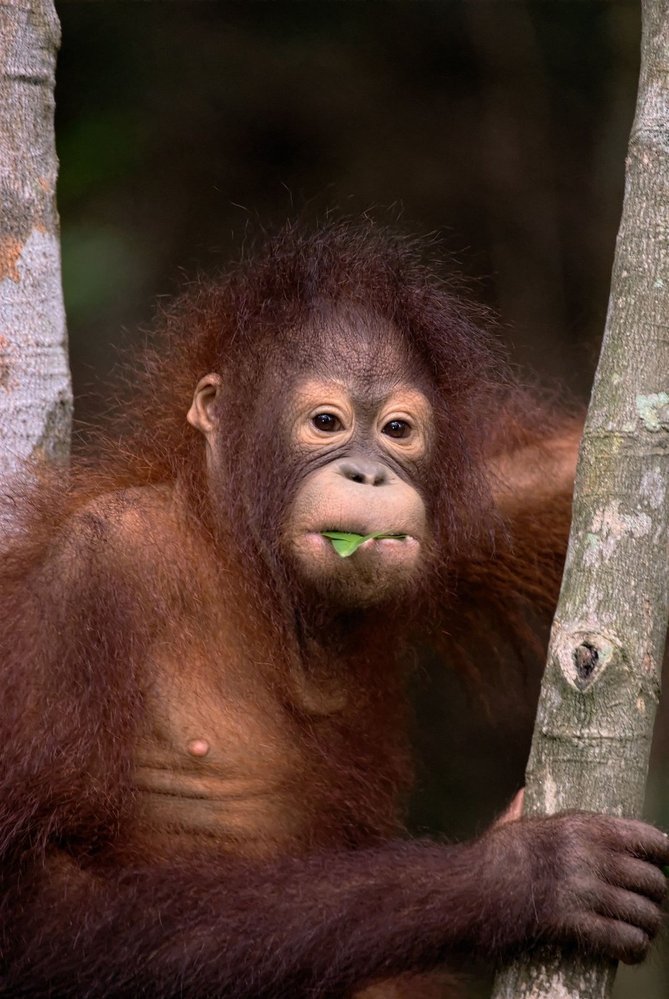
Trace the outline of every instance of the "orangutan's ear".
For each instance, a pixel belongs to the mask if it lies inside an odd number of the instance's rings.
[[[207,436],[215,429],[217,422],[217,416],[215,406],[216,401],[221,389],[222,380],[219,374],[210,373],[200,379],[195,389],[191,406],[186,417],[191,425]]]

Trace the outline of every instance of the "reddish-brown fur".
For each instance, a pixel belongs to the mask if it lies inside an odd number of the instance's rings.
[[[318,997],[341,995],[389,977],[434,970],[449,954],[502,953],[535,935],[542,891],[530,906],[516,894],[499,843],[512,842],[506,829],[473,844],[449,847],[403,841],[400,805],[411,780],[405,733],[404,682],[411,634],[427,629],[455,660],[467,660],[467,623],[490,615],[524,642],[523,607],[549,607],[555,596],[568,521],[573,421],[545,410],[511,378],[477,311],[457,300],[408,243],[342,224],[308,237],[288,228],[255,259],[216,283],[198,283],[164,311],[133,400],[123,412],[130,431],[98,448],[95,465],[79,459],[66,485],[47,477],[25,500],[26,513],[0,569],[3,682],[0,850],[3,865],[2,926],[7,996]],[[424,489],[433,528],[433,556],[412,605],[336,615],[310,599],[286,566],[277,540],[301,473],[274,433],[276,380],[317,357],[330,309],[339,303],[365,310],[392,327],[433,407],[437,443]],[[237,833],[181,837],[141,811],[134,767],[154,691],[167,683],[189,724],[197,689],[222,726],[240,725],[242,745],[262,745],[267,767],[282,781],[275,822],[252,804]],[[202,438],[184,420],[196,382],[210,370],[223,375],[226,416],[221,451],[226,468],[212,502],[204,467]],[[567,820],[549,828],[519,823],[547,847],[536,859],[533,881],[551,888],[560,862],[550,852],[563,839],[565,857],[581,857]],[[444,987],[407,979],[379,995],[442,995]],[[614,834],[602,819],[588,857]],[[471,874],[486,859],[480,883]],[[166,677],[162,662],[180,667]]]

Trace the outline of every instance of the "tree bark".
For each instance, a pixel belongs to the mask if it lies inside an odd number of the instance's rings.
[[[25,458],[63,459],[68,454],[72,401],[66,344],[65,319],[61,285],[59,227],[55,196],[57,169],[54,135],[54,91],[56,55],[60,39],[59,23],[51,0],[5,0],[0,5],[0,478],[6,480],[21,468]]]
[[[669,543],[669,117],[669,0],[643,0],[642,64],[636,114],[629,145],[624,206],[616,248],[606,328],[579,458],[571,535],[560,599],[554,622],[528,768],[525,806],[526,814],[549,814],[566,809],[584,809],[634,817],[641,814],[669,609],[668,559]],[[610,995],[616,966],[589,959],[565,960],[551,951],[529,956],[498,974],[493,999],[604,999]]]

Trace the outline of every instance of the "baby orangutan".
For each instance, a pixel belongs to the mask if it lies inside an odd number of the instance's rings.
[[[73,469],[66,483],[45,479],[36,488],[0,569],[3,683],[0,843],[3,864],[1,996],[71,999],[243,999],[453,996],[442,967],[478,954],[500,960],[543,941],[629,962],[642,959],[660,924],[669,851],[666,835],[638,821],[577,813],[501,822],[473,841],[453,845],[406,837],[399,808],[410,782],[405,703],[407,647],[417,633],[443,645],[444,622],[465,622],[496,606],[512,624],[525,604],[549,608],[555,595],[567,529],[577,426],[539,406],[510,376],[475,310],[455,299],[410,243],[337,224],[308,237],[289,227],[257,256],[214,284],[197,284],[167,310],[127,419],[130,432]]]

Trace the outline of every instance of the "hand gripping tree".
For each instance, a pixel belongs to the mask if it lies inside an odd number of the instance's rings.
[[[643,0],[642,62],[636,114],[630,138],[624,205],[616,249],[606,329],[580,452],[570,541],[561,593],[553,627],[527,774],[525,812],[530,815],[549,814],[566,809],[584,809],[638,817],[642,808],[669,608],[669,86],[666,67],[669,56],[669,0]],[[604,999],[610,995],[616,967],[592,960],[566,959],[548,951],[531,955],[499,973],[493,999]]]

